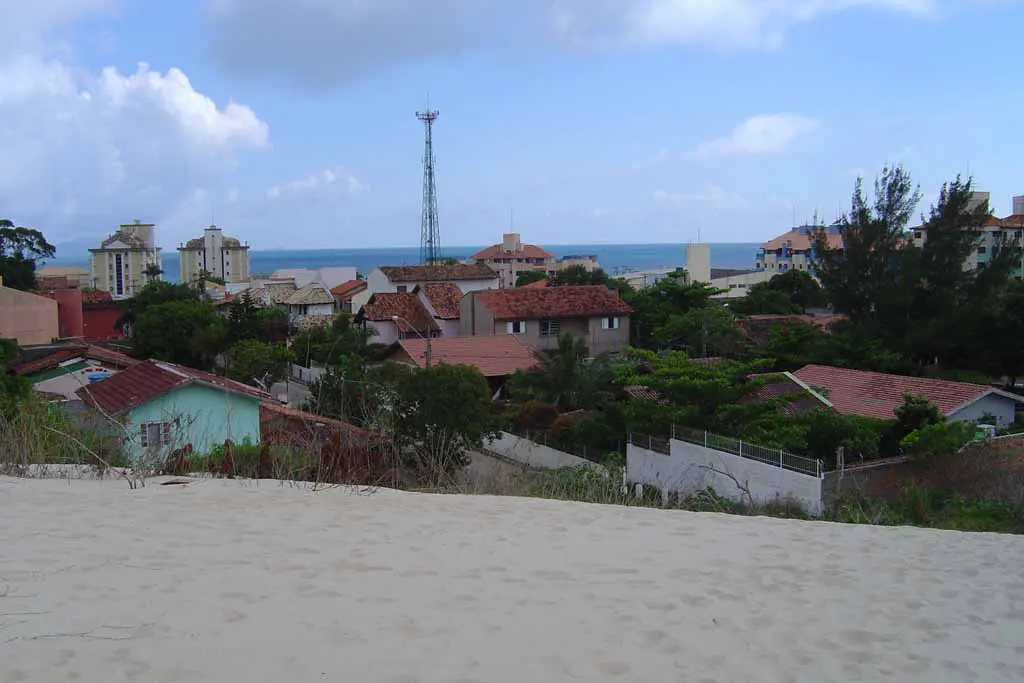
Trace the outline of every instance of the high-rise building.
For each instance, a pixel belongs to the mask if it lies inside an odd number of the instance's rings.
[[[90,285],[98,290],[108,292],[116,299],[131,298],[151,280],[160,278],[161,260],[161,249],[155,244],[155,224],[134,223],[121,225],[116,232],[105,239],[98,248],[90,249],[91,259]]]
[[[236,238],[224,235],[221,229],[215,225],[210,225],[204,232],[202,237],[192,239],[179,246],[179,278],[181,282],[191,282],[197,280],[202,275],[221,279],[226,283],[248,282],[250,278],[248,250],[248,244],[243,244]]]

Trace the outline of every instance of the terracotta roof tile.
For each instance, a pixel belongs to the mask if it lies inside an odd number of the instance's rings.
[[[521,249],[517,251],[505,251],[502,244],[495,244],[473,255],[472,258],[476,261],[513,258],[544,259],[554,258],[554,255],[540,247],[530,244],[521,244]]]
[[[263,402],[260,406],[260,415],[261,429],[276,424],[287,424],[294,426],[313,428],[322,426],[330,431],[369,442],[390,442],[389,438],[372,431],[363,429],[345,421],[299,410],[288,406]]]
[[[141,361],[116,351],[93,345],[75,345],[75,346],[59,348],[48,354],[30,361],[10,364],[11,371],[22,376],[27,376],[55,368],[67,361],[77,358],[83,358],[107,365],[119,368],[126,368],[137,364]]]
[[[769,251],[782,249],[784,245],[788,242],[794,251],[809,251],[813,243],[813,235],[801,229],[794,229],[772,240],[761,245],[762,249]],[[843,249],[843,241],[841,235],[830,231],[827,235],[827,241],[830,248],[835,249]]]
[[[546,278],[544,279],[538,280],[519,287],[519,289],[542,289],[546,288],[550,286],[550,281]]]
[[[97,407],[108,415],[114,416],[144,404],[175,389],[191,384],[198,384],[258,399],[271,399],[270,395],[250,386],[206,372],[161,361],[147,360],[110,377],[77,390],[76,394],[87,403]]]
[[[497,279],[497,274],[487,264],[445,264],[443,265],[383,266],[379,269],[388,277],[391,282],[435,282]]]
[[[953,411],[990,393],[1000,393],[992,387],[983,385],[869,372],[817,365],[809,365],[792,374],[814,389],[823,389],[827,398],[840,413],[890,420],[895,418],[895,411],[904,401],[905,395],[910,394],[924,397],[937,406],[940,412],[947,416]],[[1023,402],[1024,398],[1016,397]]]
[[[484,336],[440,338],[431,340],[431,357],[434,364],[466,365],[477,368],[485,377],[502,377],[511,375],[520,370],[526,371],[536,367],[538,363],[532,348],[523,343],[513,335],[487,335]],[[393,350],[400,348],[420,367],[425,367],[427,342],[422,339],[406,339],[398,342],[393,346]]]
[[[421,288],[423,294],[432,308],[441,319],[448,320],[460,320],[461,312],[460,302],[463,296],[462,292],[455,284],[448,282],[442,283],[428,283]]]
[[[416,294],[410,293],[375,293],[362,309],[363,315],[368,322],[394,322],[403,333],[412,331],[421,332],[438,330],[439,328]],[[397,316],[399,320],[393,320]],[[410,327],[410,323],[416,327]]]
[[[747,403],[762,403],[787,397],[791,399],[778,411],[786,415],[794,415],[815,410],[831,408],[793,378],[782,374],[755,375],[750,378],[763,380],[764,383],[744,396],[742,402]]]
[[[489,309],[496,320],[515,320],[549,318],[564,318],[627,315],[633,310],[613,292],[603,285],[548,287],[540,289],[521,288],[498,290],[486,290],[473,293],[483,305]]]
[[[350,280],[338,285],[331,289],[331,293],[338,299],[343,301],[351,299],[354,295],[367,289],[367,282],[358,280]]]

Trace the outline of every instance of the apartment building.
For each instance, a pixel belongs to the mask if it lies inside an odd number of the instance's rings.
[[[503,235],[501,243],[492,245],[472,256],[474,263],[487,265],[498,274],[500,288],[513,288],[519,276],[522,272],[540,272],[550,277],[555,276],[559,271],[570,267],[579,266],[585,268],[588,272],[599,268],[596,256],[586,255],[569,255],[559,258],[539,246],[522,243],[519,233],[507,233]]]
[[[793,270],[809,271],[814,258],[814,243],[816,233],[820,230],[825,230],[829,247],[833,249],[842,249],[844,243],[836,225],[828,226],[804,225],[792,228],[789,232],[761,245],[761,250],[755,260],[755,270],[765,272],[773,275]]]
[[[179,257],[179,278],[181,282],[191,282],[197,280],[203,274],[221,279],[226,283],[248,282],[250,278],[249,261],[249,245],[241,243],[239,239],[225,235],[217,225],[210,225],[201,237],[189,240],[178,247]]]
[[[159,274],[153,269],[161,269],[161,249],[155,245],[155,224],[144,224],[137,221],[131,224],[122,224],[115,233],[106,238],[99,247],[89,250],[91,261],[89,284],[95,289],[109,293],[116,300],[132,297],[152,279],[159,279]]]
[[[978,243],[974,252],[963,263],[964,270],[975,270],[987,263],[1000,246],[1009,243],[1024,243],[1024,195],[1012,197],[1012,213],[1003,219],[990,214],[981,225]],[[924,224],[911,229],[910,235],[912,242],[922,248],[927,241],[928,225]],[[983,201],[987,206],[989,199],[989,192],[975,192],[973,197],[972,207]],[[1024,277],[1024,257],[1022,263],[1010,274],[1019,278]]]

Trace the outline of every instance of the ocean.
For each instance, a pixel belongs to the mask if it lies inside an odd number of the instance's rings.
[[[254,275],[268,275],[276,270],[286,268],[306,268],[313,269],[331,266],[354,266],[361,273],[366,274],[378,266],[395,265],[410,265],[419,263],[419,249],[412,247],[372,249],[250,250],[250,272]],[[612,276],[640,270],[666,269],[685,266],[687,247],[683,244],[632,244],[628,245],[592,244],[588,245],[553,245],[544,247],[559,257],[574,255],[595,255],[601,267]],[[754,243],[719,243],[710,245],[712,267],[717,268],[753,269],[759,245]],[[74,265],[89,268],[88,254],[62,253],[58,244],[58,258],[48,261],[53,265]],[[174,249],[163,252],[164,279],[172,282],[178,280],[178,253]],[[443,256],[462,260],[485,248],[468,246],[443,248]]]

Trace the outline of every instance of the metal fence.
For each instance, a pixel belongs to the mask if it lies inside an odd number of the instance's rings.
[[[824,471],[823,461],[790,453],[780,448],[773,448],[751,443],[732,437],[723,436],[705,431],[673,425],[671,439],[690,443],[803,474],[812,475],[820,478]],[[666,455],[670,455],[670,443],[668,438],[642,434],[632,434],[629,441],[640,447]]]
[[[625,439],[610,440],[607,444],[599,448],[593,445],[568,443],[558,439],[552,438],[544,431],[533,431],[509,425],[504,427],[503,431],[538,444],[595,462],[604,463],[611,453],[618,453],[625,457]]]

